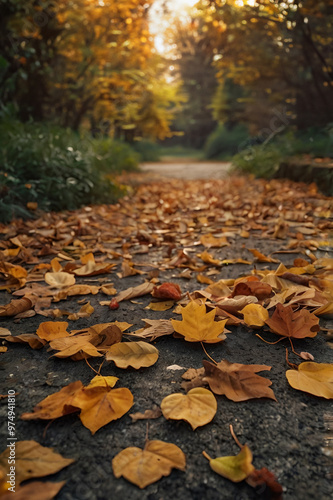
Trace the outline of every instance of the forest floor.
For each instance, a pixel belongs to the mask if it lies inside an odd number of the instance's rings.
[[[294,369],[286,362],[286,348],[290,363],[298,365],[310,357],[317,363],[333,363],[333,351],[330,344],[333,322],[320,311],[332,309],[332,261],[333,199],[319,194],[315,186],[281,180],[266,181],[226,175],[227,165],[201,164],[199,177],[192,178],[193,164],[190,169],[178,164],[177,172],[165,164],[144,167],[144,172],[124,176],[120,179],[131,186],[129,195],[114,205],[91,206],[70,212],[37,214],[39,219],[0,225],[0,304],[5,306],[15,299],[11,307],[0,308],[0,332],[3,337],[0,358],[1,425],[2,451],[16,438],[16,487],[21,496],[5,492],[9,452],[0,455],[0,476],[4,473],[0,499],[48,500],[54,497],[49,483],[65,482],[56,498],[60,500],[188,500],[250,500],[254,499],[327,500],[333,492],[332,433],[332,401],[291,387],[285,373]],[[217,410],[209,422],[193,430],[188,421],[166,418],[159,410],[163,399],[174,393],[187,394],[182,375],[191,368],[202,369],[202,360],[260,366],[261,383],[275,392],[268,397],[253,397],[249,368],[241,367],[243,375],[226,375],[218,391],[200,377],[189,382],[215,392]],[[147,435],[150,441],[158,440],[177,445],[186,456],[186,470],[173,469],[170,475],[142,489],[113,473],[112,460],[127,447],[144,448]],[[34,419],[33,409],[44,399],[79,380],[86,387],[96,373],[119,378],[116,387],[130,389],[135,403],[124,415],[110,422],[107,408],[102,415],[89,406],[89,397],[94,393],[99,409],[102,388],[78,389],[73,398],[54,400],[42,419]],[[255,469],[268,468],[282,487],[282,496],[274,479],[254,489],[245,480],[235,483],[212,471],[202,451],[214,458],[239,454],[239,449],[230,432],[230,424],[240,443],[251,448]],[[119,334],[123,342],[144,340],[159,351],[158,361],[148,367],[122,369],[110,360],[112,338]],[[184,307],[206,302],[207,311],[217,309],[215,326],[225,320],[225,340],[217,337],[206,343],[206,311],[196,331],[189,330],[189,336],[198,335],[197,343],[173,331]],[[276,334],[267,317],[278,312],[278,304],[305,319],[301,333],[292,332],[292,324],[284,325],[290,339]],[[75,461],[58,472],[51,467],[56,460],[25,455],[21,441],[33,441]],[[259,329],[241,311],[249,303],[266,313]],[[171,286],[172,297],[155,297],[158,286],[170,282],[180,287],[181,299]],[[308,382],[305,389],[333,394],[327,381]],[[15,396],[15,433],[9,434],[13,418],[8,419],[8,393]],[[130,415],[152,409],[156,418],[136,420]],[[121,365],[126,357],[133,363],[140,362],[127,352],[117,363]],[[201,405],[187,417],[198,422]],[[86,407],[93,412],[92,419],[82,417]],[[236,401],[231,395],[239,390],[244,400]],[[46,475],[47,488],[37,484]],[[19,478],[33,481],[19,486]],[[126,475],[129,467],[123,464],[120,471]],[[154,354],[141,356],[146,363]],[[291,344],[301,357],[291,353]],[[320,330],[314,326],[320,317]],[[86,361],[82,352],[91,354]]]

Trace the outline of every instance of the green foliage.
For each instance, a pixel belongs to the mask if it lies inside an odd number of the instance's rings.
[[[99,203],[113,203],[122,193],[122,189],[109,179],[103,173],[114,173],[135,168],[137,159],[135,154],[130,150],[129,146],[113,142],[109,139],[92,139],[88,137],[81,137],[71,131],[44,124],[29,123],[23,124],[13,119],[3,118],[0,122],[0,149],[2,153],[0,177],[0,220],[7,221],[14,217],[31,217],[33,213],[27,210],[27,202],[37,202],[39,209],[50,210],[74,209],[84,204]]]
[[[159,161],[160,159],[160,147],[155,143],[151,141],[145,140],[141,140],[139,141],[135,141],[132,145],[133,149],[139,154],[140,160],[141,161],[148,161],[146,162],[153,161]]]
[[[224,125],[220,124],[210,135],[207,140],[205,146],[205,154],[206,158],[210,159],[212,158],[225,159],[229,158],[238,152],[240,147],[249,137],[249,133],[246,127],[242,125],[238,125],[228,128]]]
[[[233,157],[233,165],[244,172],[253,174],[257,177],[270,178],[274,176],[282,162],[290,157],[305,155],[312,157],[333,157],[333,129],[329,127],[325,129],[309,129],[296,134],[289,132],[279,137],[275,137],[274,141],[267,144],[255,145],[249,145],[242,151]]]

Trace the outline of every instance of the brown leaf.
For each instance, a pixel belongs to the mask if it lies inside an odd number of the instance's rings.
[[[131,287],[119,293],[115,298],[115,299],[118,303],[124,300],[127,300],[151,293],[154,288],[154,284],[150,282],[145,282],[135,287]]]
[[[145,328],[140,329],[133,333],[127,333],[134,337],[138,337],[145,340],[149,340],[151,342],[160,337],[166,335],[170,335],[174,333],[174,329],[170,320],[161,319],[159,320],[146,319],[142,319],[146,324]]]
[[[17,441],[15,444],[15,474],[16,486],[28,479],[47,476],[47,475],[54,474],[74,462],[74,460],[64,458],[59,454],[55,452],[50,448],[44,447],[35,441],[31,440],[32,441]],[[9,446],[0,456],[0,466],[9,472],[9,457],[11,449]]]
[[[22,335],[10,336],[6,337],[6,341],[13,343],[28,343],[31,348],[34,349],[39,349],[43,347],[46,343],[47,342],[42,339],[40,339],[37,335],[33,334],[20,334]]]
[[[101,356],[95,346],[90,343],[91,337],[92,339],[92,334],[87,334],[76,337],[68,337],[55,339],[50,342],[50,347],[55,350],[60,352],[55,353],[54,356],[61,358],[71,357],[75,355],[80,354],[80,356],[75,358],[77,360],[86,358],[91,356],[96,357]]]
[[[236,401],[244,401],[255,398],[261,398],[265,397],[276,400],[274,393],[269,387],[273,382],[256,374],[256,372],[271,369],[271,367],[266,365],[245,365],[237,363],[231,363],[224,359],[216,365],[205,360],[203,362],[206,374],[205,378],[213,392],[220,395],[224,395],[229,399]]]
[[[139,341],[137,342],[126,342],[114,344],[106,353],[106,361],[113,361],[117,367],[125,369],[130,367],[138,369],[151,366],[156,363],[159,353],[155,347],[146,342]]]
[[[151,293],[153,297],[161,299],[170,299],[176,301],[180,300],[182,296],[181,290],[178,284],[170,283],[167,282],[157,287],[156,286],[154,287],[152,292]]]
[[[272,292],[272,287],[268,284],[255,281],[250,281],[246,282],[241,282],[237,283],[231,296],[232,298],[236,296],[247,296],[252,295],[258,298],[258,300],[263,300],[271,296]]]
[[[1,496],[1,500],[51,500],[55,498],[63,486],[65,485],[66,481],[59,482],[55,483],[51,482],[44,482],[34,481],[17,488],[15,492],[9,491]]]
[[[319,319],[312,313],[304,309],[294,312],[292,306],[284,306],[281,304],[277,304],[275,311],[271,318],[265,321],[271,330],[273,332],[284,337],[299,338],[297,339],[308,337],[315,337],[320,328],[319,325]]]
[[[24,298],[13,300],[4,306],[0,306],[0,317],[10,316],[14,316],[21,313],[29,310],[33,307],[33,303],[34,303],[33,299],[28,297],[22,297]]]
[[[83,385],[81,381],[75,381],[64,387],[59,391],[47,397],[39,403],[37,404],[32,413],[23,413],[20,418],[23,420],[42,419],[50,420],[58,418],[71,413],[79,411],[79,408],[73,405],[73,400],[77,392],[83,388]]]
[[[149,409],[144,412],[145,413],[138,412],[129,415],[132,419],[132,423],[134,423],[138,421],[139,420],[156,419],[162,416],[162,412],[159,406],[155,405],[154,405],[153,409]]]
[[[67,332],[68,324],[67,322],[57,322],[47,321],[49,322],[44,322],[40,324],[36,332],[37,336],[42,339],[49,341],[54,339],[68,337],[69,333]]]
[[[268,488],[270,494],[269,498],[273,500],[282,500],[283,488],[278,482],[274,474],[266,468],[263,468],[259,470],[254,470],[246,479],[246,481],[251,487],[262,490],[266,487],[266,492]]]
[[[123,450],[114,457],[112,461],[112,467],[115,477],[118,478],[122,476],[129,481],[135,484],[142,489],[160,479],[164,476],[168,476],[171,472],[172,468],[176,468],[183,471],[186,465],[186,459],[184,454],[180,448],[173,444],[156,440],[152,441],[147,440],[143,450],[136,447],[130,447]]]

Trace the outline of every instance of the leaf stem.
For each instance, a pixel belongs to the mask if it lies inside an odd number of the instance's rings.
[[[207,357],[216,365],[217,365],[217,362],[209,355],[204,346],[203,342],[200,342],[203,349]]]
[[[204,451],[202,453],[205,458],[210,461],[213,459]]]
[[[97,372],[89,363],[87,359],[88,358],[84,358],[88,366],[98,375],[100,375],[100,371]]]
[[[267,341],[258,334],[255,335],[261,339],[261,340],[267,344],[274,345],[280,342],[280,341],[285,339],[287,337],[282,337],[278,340],[275,342],[269,342]]]
[[[229,427],[231,434],[236,443],[242,450],[243,446],[239,441],[237,437],[234,432],[232,424],[230,424]]]

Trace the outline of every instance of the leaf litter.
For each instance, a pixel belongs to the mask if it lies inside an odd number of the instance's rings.
[[[319,254],[321,243],[333,228],[330,200],[317,193],[314,188],[281,181],[251,181],[235,178],[227,181],[149,183],[138,187],[131,200],[125,198],[117,205],[94,207],[90,211],[80,210],[66,214],[48,214],[35,221],[16,221],[0,227],[4,238],[0,245],[0,289],[14,296],[0,307],[0,314],[10,330],[0,329],[1,342],[24,343],[34,348],[50,350],[55,357],[88,362],[89,358],[112,360],[121,368],[141,370],[156,363],[159,352],[151,343],[168,336],[196,345],[211,361],[203,361],[204,368],[192,367],[184,386],[186,394],[169,392],[154,409],[133,413],[133,420],[154,419],[161,415],[170,420],[186,420],[194,430],[212,421],[218,408],[214,393],[240,403],[253,398],[276,400],[270,380],[255,373],[272,367],[268,365],[249,365],[223,360],[216,364],[203,345],[211,345],[224,355],[224,346],[235,333],[233,328],[240,325],[267,342],[272,333],[290,341],[293,353],[306,361],[286,372],[286,378],[292,388],[326,399],[333,399],[329,350],[322,363],[315,363],[310,352],[296,352],[292,342],[316,342],[323,317],[331,318],[333,309],[333,259]],[[92,434],[112,421],[122,418],[132,406],[136,396],[127,388],[113,389],[116,377],[98,375],[86,386],[80,381],[73,382],[45,398],[30,412],[22,413],[22,419],[54,420],[76,412]],[[116,478],[122,475],[142,488],[156,480],[170,473],[172,468],[185,469],[185,455],[175,444],[147,440],[145,449],[127,448],[114,457],[112,465]],[[133,325],[116,321],[94,325],[89,315],[96,316],[96,302],[86,303],[76,312],[50,308],[51,304],[70,299],[72,303],[83,295],[99,298],[100,294],[114,297],[106,301],[113,318],[125,300],[140,311],[140,304],[129,302],[139,297],[154,297],[149,308],[153,317],[140,319],[146,324],[141,329],[128,331]],[[263,484],[277,485],[274,475],[266,469],[254,470],[250,448],[245,445],[233,460],[229,457],[212,464],[226,477],[233,480],[225,470],[235,470],[237,482],[244,480],[253,487]],[[34,331],[13,335],[10,321],[24,321],[25,328],[29,330],[29,317],[35,314],[49,316],[53,321],[42,322]],[[170,272],[178,280],[190,280],[207,286],[184,293],[182,286],[170,280]],[[274,243],[274,254],[300,255],[286,265],[264,249]],[[169,463],[155,458],[167,450],[169,444],[179,458]],[[56,321],[65,314],[69,321],[84,321],[86,327],[80,330],[70,329],[67,322]],[[224,272],[242,264],[241,276]],[[141,464],[156,464],[150,468],[138,470],[137,456]],[[214,196],[218,189],[225,193],[224,198]],[[166,275],[164,283],[160,281],[159,273]],[[105,365],[103,371],[110,373],[110,365]],[[283,212],[277,214],[277,208],[283,204]],[[237,360],[237,349],[231,354]],[[191,365],[190,349],[187,363]]]

